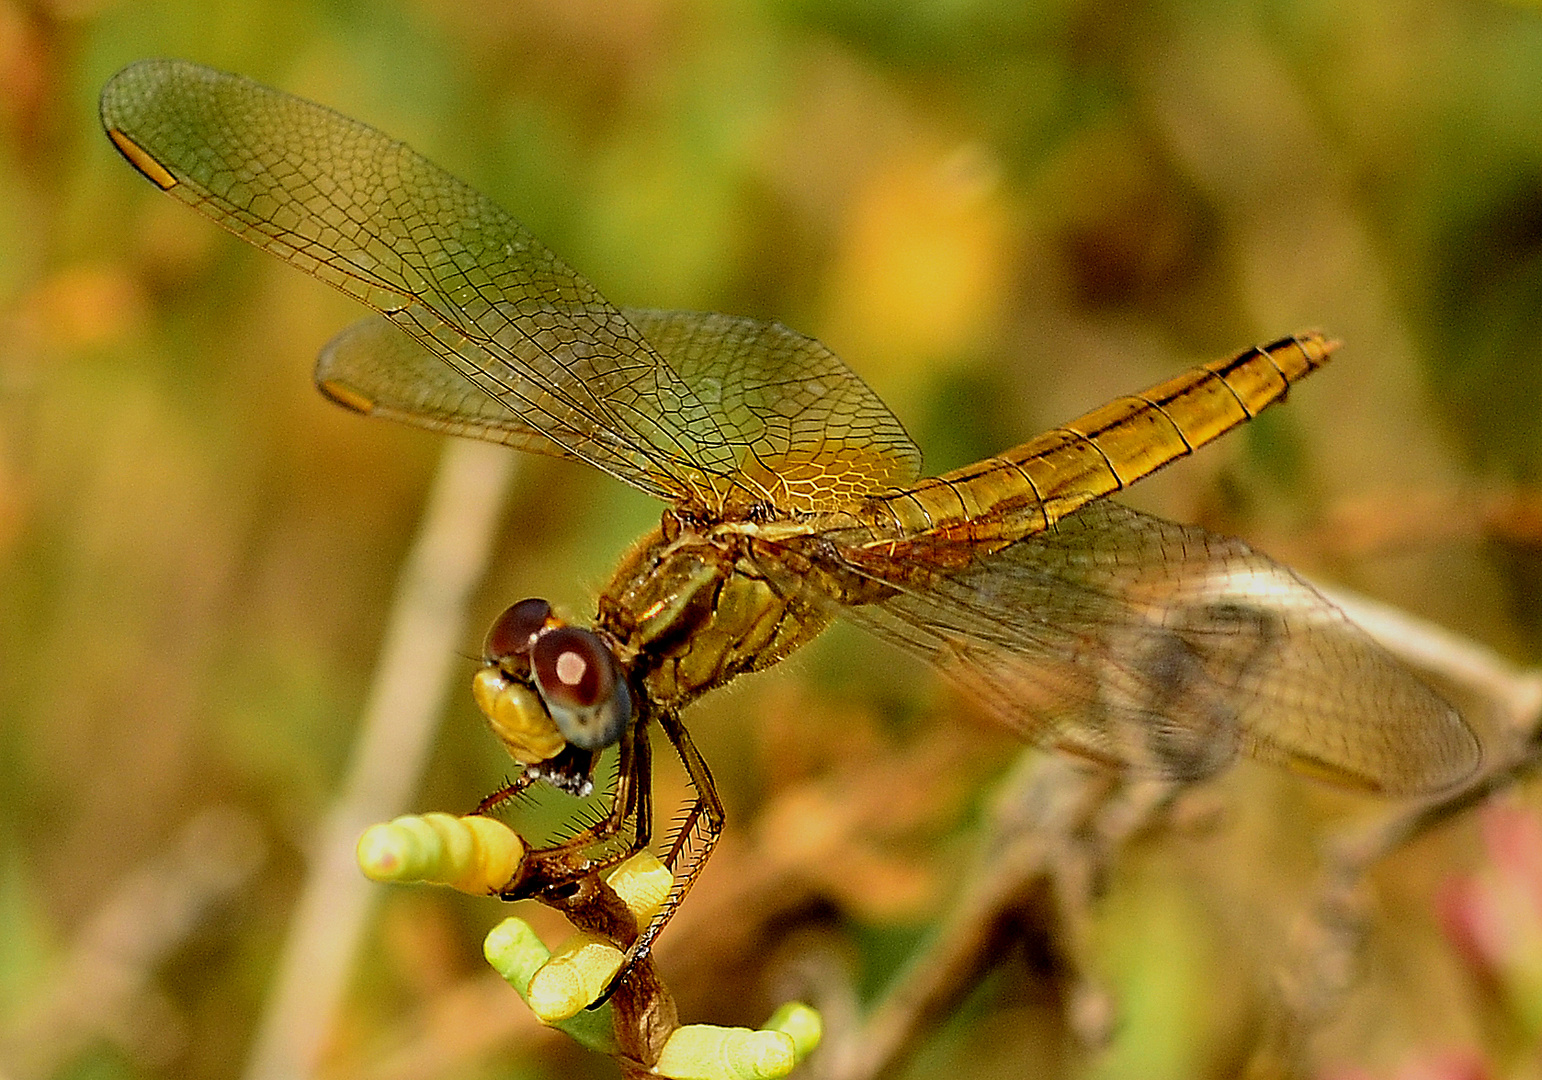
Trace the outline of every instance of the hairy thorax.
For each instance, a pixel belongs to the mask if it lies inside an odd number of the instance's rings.
[[[827,599],[817,607],[787,562],[797,560],[797,543],[768,544],[751,524],[735,523],[698,529],[667,512],[663,524],[636,544],[602,594],[595,630],[610,641],[618,660],[653,703],[673,710],[742,673],[770,666],[818,635],[831,620]]]

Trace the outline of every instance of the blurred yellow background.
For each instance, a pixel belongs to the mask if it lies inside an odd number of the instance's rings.
[[[313,392],[308,371],[321,344],[363,311],[173,203],[125,166],[98,128],[95,96],[116,69],[142,56],[179,56],[251,76],[381,127],[489,193],[619,305],[710,309],[777,319],[827,342],[892,405],[939,471],[982,456],[1195,363],[1305,327],[1325,327],[1347,343],[1329,368],[1248,429],[1140,486],[1137,506],[1244,536],[1308,574],[1374,595],[1529,662],[1542,646],[1542,418],[1542,10],[1498,0],[1278,0],[1250,3],[957,0],[510,0],[265,0],[245,3],[0,0],[0,1069],[17,1077],[228,1077],[244,1068],[318,824],[337,795],[396,583],[440,451],[438,438],[342,413]],[[754,864],[737,856],[789,789],[856,764],[878,776],[921,746],[942,757],[871,859],[829,858],[786,923],[833,935],[862,994],[874,993],[947,906],[990,785],[1016,752],[919,668],[840,630],[779,670],[701,704],[687,718],[726,792],[732,827],[703,891]],[[1140,852],[1112,887],[1099,932],[1123,1014],[1109,1050],[1079,1050],[1021,960],[928,1041],[906,1075],[1220,1076],[1244,1062],[1267,976],[1236,963],[1237,940],[1265,934],[1276,878],[1309,863],[1321,838],[1290,823],[1262,826],[1298,861],[1242,843],[1257,807],[1223,819],[1222,837]],[[1439,905],[1505,846],[1466,821],[1395,859],[1382,892],[1392,985],[1313,1052],[1318,1076],[1393,1076],[1424,1061],[1488,1070],[1418,1075],[1537,1076],[1542,1016],[1542,878],[1521,861],[1517,939],[1534,980],[1509,983],[1467,960]],[[513,993],[486,989],[478,942],[503,911],[494,900],[381,889],[364,956],[330,1040],[323,1076],[614,1076],[614,1068],[520,1022]],[[657,518],[650,500],[576,464],[523,459],[462,652],[507,602],[537,594],[581,616],[627,544]],[[464,660],[414,809],[470,810],[510,769],[471,706]],[[689,968],[690,928],[678,929],[679,996],[686,1019],[758,1024],[775,989],[732,990]],[[145,900],[177,851],[210,835],[229,847],[230,880]],[[120,986],[90,1018],[38,1014],[61,986]],[[1243,770],[1267,806],[1297,806],[1302,781]],[[164,925],[110,933],[121,910],[163,913]],[[1526,834],[1532,792],[1508,796]],[[663,814],[681,788],[661,778]]]

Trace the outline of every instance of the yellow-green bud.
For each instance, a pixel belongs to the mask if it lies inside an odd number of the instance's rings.
[[[494,928],[484,941],[484,954],[491,965],[519,994],[529,1004],[529,986],[536,972],[551,959],[551,954],[527,923],[516,917],[510,917]],[[606,1055],[618,1053],[614,1037],[612,1008],[608,1003],[598,1009],[580,1011],[569,1019],[558,1021],[551,1025],[565,1032],[587,1048]]]
[[[677,1029],[669,1038],[654,1069],[656,1073],[671,1080],[775,1080],[790,1073],[796,1063],[794,1038],[783,1031],[757,1031],[745,1028],[704,1025],[689,1025]]]
[[[673,874],[655,855],[647,851],[641,851],[618,866],[607,879],[607,883],[632,912],[640,928],[648,924],[662,905],[673,884]]]
[[[446,885],[476,895],[494,894],[512,879],[524,856],[524,844],[515,832],[494,819],[473,815],[459,818],[439,812],[422,815],[409,815],[367,828],[357,844],[356,853],[362,872],[373,880],[385,882],[423,882]]]
[[[548,962],[535,973],[528,987],[528,1005],[539,1020],[549,1024],[575,1016],[598,998],[622,964],[624,954],[608,941],[589,933],[578,933],[559,947]]]
[[[816,1049],[822,1038],[822,1017],[818,1011],[800,1002],[786,1002],[778,1008],[764,1026],[764,1030],[783,1031],[793,1038],[796,1060],[801,1061]]]

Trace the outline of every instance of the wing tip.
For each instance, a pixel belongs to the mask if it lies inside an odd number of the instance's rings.
[[[315,384],[319,392],[330,401],[348,410],[364,415],[370,415],[376,410],[377,404],[375,400],[341,380],[325,378],[316,378]]]
[[[115,126],[107,126],[106,133],[120,154],[140,173],[162,190],[168,190],[179,184],[178,178],[149,152],[121,129]]]

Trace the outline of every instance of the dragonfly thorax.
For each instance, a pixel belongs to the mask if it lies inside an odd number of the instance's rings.
[[[495,622],[485,638],[483,665],[473,679],[474,697],[498,738],[514,759],[568,791],[585,786],[594,754],[620,740],[640,701],[650,708],[677,710],[697,696],[743,673],[771,665],[821,632],[831,617],[802,598],[775,588],[752,553],[753,539],[732,527],[695,528],[672,518],[635,547],[601,597],[596,625],[591,631],[563,622],[544,599],[528,599],[510,606]]]
[[[778,589],[755,553],[753,538],[734,526],[693,527],[667,512],[663,525],[636,545],[601,596],[596,632],[616,643],[618,659],[630,673],[635,687],[649,703],[673,710],[740,674],[771,665],[816,636],[831,620],[825,611],[810,604],[799,591]]]

